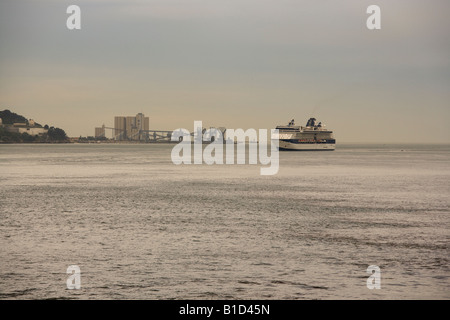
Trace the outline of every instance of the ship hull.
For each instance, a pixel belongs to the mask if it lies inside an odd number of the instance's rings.
[[[286,141],[280,140],[279,141],[279,150],[282,151],[334,151],[335,149],[335,144],[329,143],[294,143]]]

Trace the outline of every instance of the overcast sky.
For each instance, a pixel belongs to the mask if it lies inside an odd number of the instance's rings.
[[[65,129],[69,136],[94,135],[94,126],[113,126],[114,115],[134,115],[141,112],[150,117],[150,129],[171,130],[181,127],[193,130],[193,120],[202,120],[205,126],[224,126],[230,128],[271,128],[294,119],[303,126],[309,117],[314,116],[334,131],[337,142],[373,142],[450,143],[450,0],[370,0],[335,1],[329,0],[142,0],[114,1],[100,0],[78,1],[49,0],[45,1],[1,0],[0,5],[0,110],[8,109],[44,124],[54,125]],[[81,30],[70,31],[66,28],[67,6],[77,4],[81,9]],[[381,30],[366,29],[367,7],[375,3],[381,7]]]

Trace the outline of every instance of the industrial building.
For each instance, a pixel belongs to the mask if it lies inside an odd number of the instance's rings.
[[[149,131],[149,117],[145,117],[143,113],[139,113],[135,116],[116,116],[114,119],[114,125],[113,138],[116,140],[125,140],[140,141],[146,139],[146,135],[143,131]]]
[[[135,116],[114,116],[114,127],[110,127],[104,126],[95,128],[95,138],[98,140],[108,140],[108,142],[117,141],[133,141],[148,143],[170,143],[174,142],[178,143],[180,140],[172,141],[172,130],[149,130],[149,117],[145,117],[143,113],[139,113]],[[226,128],[220,127],[218,128],[222,133],[223,138]],[[112,139],[110,139],[109,130],[107,136],[106,134],[107,129],[112,131]],[[207,130],[204,127],[202,133]],[[193,136],[193,133],[189,133],[190,136]]]
[[[104,123],[102,127],[96,127],[95,130],[95,138],[104,138],[105,136],[105,126]]]

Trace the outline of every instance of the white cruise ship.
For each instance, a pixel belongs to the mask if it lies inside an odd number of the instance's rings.
[[[290,121],[288,125],[281,125],[276,127],[279,131],[278,137],[272,137],[274,138],[278,138],[279,142],[279,150],[292,151],[331,151],[335,150],[335,144],[336,142],[333,136],[333,131],[326,129],[324,124],[317,122],[315,118],[310,118],[305,126],[296,126],[293,119]]]

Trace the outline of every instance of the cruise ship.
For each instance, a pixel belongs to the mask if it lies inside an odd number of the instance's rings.
[[[331,151],[335,150],[335,140],[333,136],[333,131],[327,130],[323,124],[314,118],[310,118],[307,122],[306,126],[296,126],[293,119],[290,121],[288,125],[281,125],[276,127],[279,131],[278,137],[273,137],[279,139],[279,150],[292,151]]]

